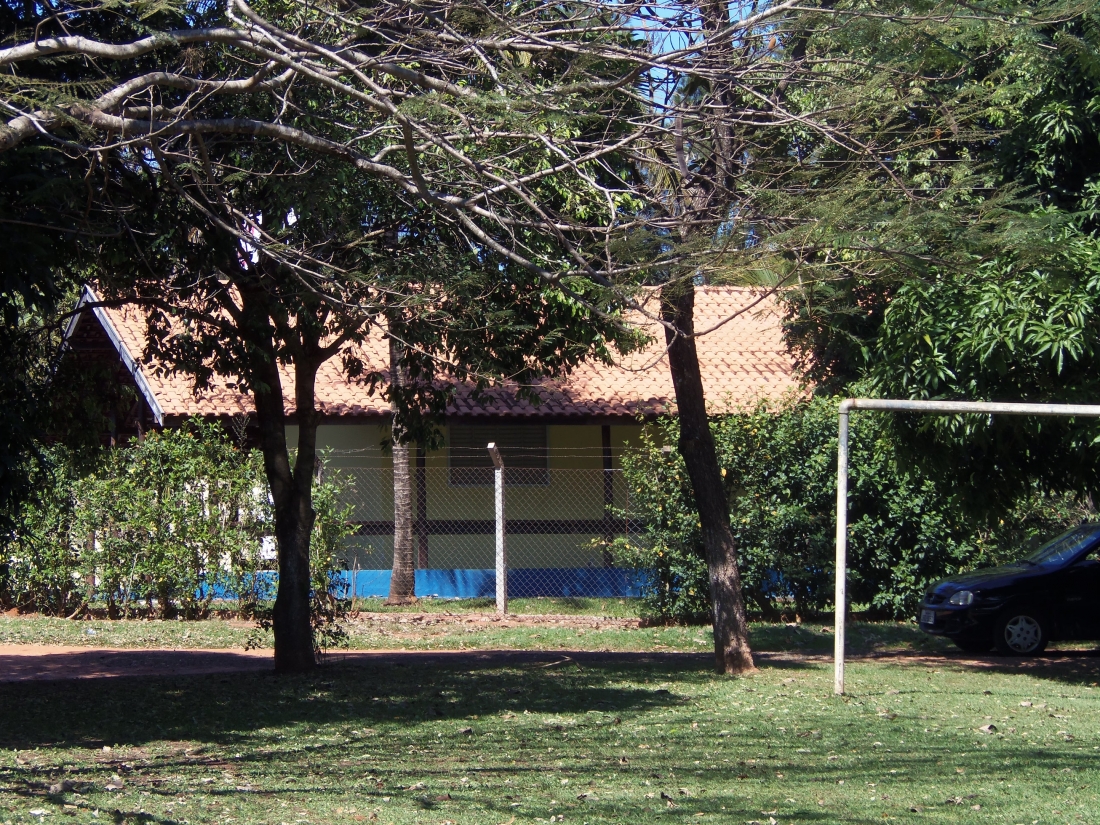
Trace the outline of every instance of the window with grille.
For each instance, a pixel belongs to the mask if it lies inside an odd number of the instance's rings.
[[[544,485],[549,483],[547,440],[546,427],[542,425],[510,424],[449,425],[449,483],[455,486],[480,486],[493,484],[493,465],[487,449],[487,443],[496,442],[505,466],[505,482],[511,485]]]

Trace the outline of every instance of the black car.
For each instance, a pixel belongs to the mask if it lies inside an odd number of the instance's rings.
[[[920,612],[920,628],[926,632],[947,637],[963,650],[974,653],[987,652],[994,648],[1008,656],[1040,653],[1051,640],[1100,640],[1100,523],[1086,523],[1067,531],[1022,560],[1000,567],[979,570],[945,579],[927,590]]]

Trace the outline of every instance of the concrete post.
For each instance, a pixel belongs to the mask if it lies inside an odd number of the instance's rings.
[[[495,442],[486,445],[494,465],[495,509],[496,567],[496,608],[498,613],[504,616],[507,612],[507,563],[505,514],[504,463]]]

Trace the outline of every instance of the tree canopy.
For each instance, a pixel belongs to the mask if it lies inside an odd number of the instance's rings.
[[[311,383],[320,359],[341,355],[350,376],[358,373],[353,346],[380,306],[407,336],[424,335],[439,351],[406,342],[429,410],[433,369],[524,377],[603,353],[608,340],[631,340],[620,319],[625,308],[663,324],[681,421],[679,440],[699,506],[713,598],[717,665],[726,672],[751,668],[733,535],[705,406],[694,341],[693,287],[698,281],[808,285],[799,338],[812,376],[840,375],[833,315],[878,319],[898,278],[988,258],[1009,240],[1037,255],[1043,235],[993,161],[1009,127],[989,115],[1002,109],[993,79],[1017,42],[1073,16],[1072,8],[901,2],[855,5],[735,2],[513,4],[506,7],[452,0],[307,5],[231,0],[225,4],[11,6],[14,33],[0,51],[6,79],[0,95],[12,115],[0,128],[0,154],[52,142],[95,165],[106,156],[154,193],[141,218],[162,208],[158,230],[134,235],[151,274],[134,293],[153,307],[158,347],[198,376],[235,375],[253,391],[270,449],[265,449],[273,491],[291,487],[279,550],[308,542],[310,450],[307,433],[292,471],[286,459],[279,361],[293,362],[298,422],[315,420]],[[361,277],[350,259],[369,248],[431,256],[440,237],[463,280],[430,285],[422,270],[396,267],[388,283]],[[348,202],[384,203],[401,221],[359,220],[362,210],[329,210]],[[192,334],[174,335],[167,316],[189,320]],[[821,320],[818,284],[838,310]],[[506,355],[527,340],[539,342],[530,354]],[[325,182],[319,194],[301,184],[308,178]],[[475,332],[505,326],[498,340]]]
[[[828,282],[815,282],[793,295],[789,303],[788,331],[809,377],[838,391],[855,378],[869,377],[873,393],[889,397],[1080,402],[1095,399],[1098,349],[1096,299],[1100,258],[1096,193],[1100,180],[1095,148],[1100,137],[1100,30],[1094,10],[1073,19],[1022,29],[973,64],[971,81],[994,87],[985,118],[990,138],[969,147],[969,164],[984,164],[992,188],[1015,192],[1018,200],[1004,229],[952,259],[930,260],[925,267],[852,272]],[[898,425],[916,454],[969,481],[976,507],[1006,507],[1036,481],[1051,489],[1085,492],[1095,489],[1098,473],[1095,422],[929,418]],[[996,45],[980,40],[974,48]]]

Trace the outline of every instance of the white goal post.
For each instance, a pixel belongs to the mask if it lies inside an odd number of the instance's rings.
[[[939,401],[931,400],[845,399],[839,406],[839,427],[837,483],[836,555],[834,650],[834,692],[838,695],[845,693],[845,639],[847,555],[847,509],[849,413],[853,410],[866,410],[919,413],[1081,417],[1100,417],[1100,405]]]

